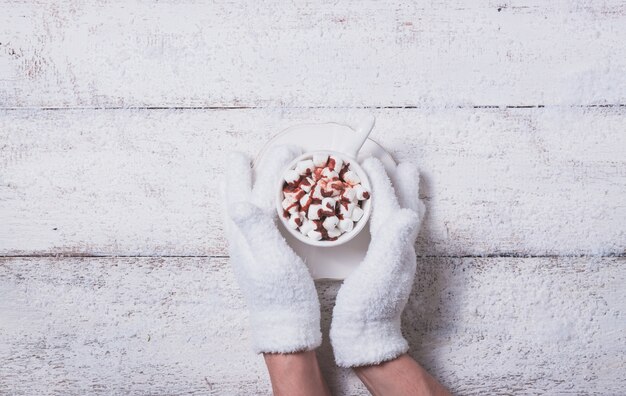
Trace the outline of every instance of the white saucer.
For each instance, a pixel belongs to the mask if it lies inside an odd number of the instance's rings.
[[[306,263],[314,279],[344,280],[350,273],[363,259],[370,241],[369,224],[351,241],[336,247],[316,247],[308,245],[296,239],[286,230],[281,222],[277,222],[279,228],[288,243],[294,250]],[[277,145],[294,145],[302,148],[303,152],[322,150],[342,151],[351,139],[351,135],[355,133],[353,129],[347,126],[335,123],[326,123],[322,124],[305,124],[293,126],[283,131],[270,140],[261,150],[254,162],[255,168],[269,147]],[[370,139],[367,139],[359,152],[357,159],[359,163],[369,157],[375,157],[381,160],[388,172],[394,171],[396,164],[391,156],[382,146]]]

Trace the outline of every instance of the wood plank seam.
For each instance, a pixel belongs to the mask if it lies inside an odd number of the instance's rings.
[[[441,107],[430,107],[414,105],[390,106],[310,106],[289,106],[285,107],[271,106],[184,106],[177,105],[173,106],[75,106],[67,107],[45,106],[41,107],[35,106],[21,106],[0,107],[0,110],[13,111],[17,111],[24,110],[28,111],[37,110],[41,111],[88,110],[273,110],[284,109],[303,110],[307,109],[312,110],[321,110],[362,109],[381,110],[386,109],[401,110],[405,109],[409,110],[414,109],[483,109],[535,109],[556,107],[571,108],[615,108],[626,107],[626,104],[620,103],[612,104],[590,104],[561,106],[557,105],[546,105],[542,104],[532,105],[494,105],[490,104],[480,105],[460,105]]]
[[[70,253],[66,254],[56,253],[42,253],[38,254],[19,254],[13,255],[1,254],[0,258],[102,258],[104,259],[109,258],[113,259],[118,258],[198,258],[229,259],[230,255],[97,255],[86,253]],[[535,255],[512,253],[472,255],[418,255],[417,259],[444,258],[458,259],[465,258],[544,258],[548,259],[555,258],[621,258],[626,257],[626,252],[620,253],[592,254],[557,254]]]

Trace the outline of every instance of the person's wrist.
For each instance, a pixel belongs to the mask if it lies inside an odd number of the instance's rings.
[[[352,367],[376,364],[393,359],[408,351],[408,343],[402,335],[399,317],[388,320],[380,320],[363,323],[362,321],[334,319],[331,326],[330,335],[336,362],[340,367]]]

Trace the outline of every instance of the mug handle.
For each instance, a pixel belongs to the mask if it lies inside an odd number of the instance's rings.
[[[375,122],[375,118],[372,114],[366,113],[354,113],[349,115],[343,123],[345,125],[353,129],[355,133],[353,138],[351,138],[347,141],[345,146],[342,151],[346,154],[354,158],[357,158],[358,153],[374,127]]]

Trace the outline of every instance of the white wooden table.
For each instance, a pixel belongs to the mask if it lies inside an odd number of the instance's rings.
[[[367,106],[378,119],[372,137],[390,150],[397,159],[417,161],[423,170],[422,193],[429,210],[419,242],[418,277],[402,323],[413,355],[457,394],[625,394],[626,379],[626,1],[370,1],[220,2],[208,4],[192,1],[0,1],[0,394],[187,394],[246,395],[271,393],[262,360],[249,350],[245,306],[231,274],[222,231],[216,187],[226,151],[236,149],[254,155],[271,135],[294,123],[332,120],[351,108]],[[335,394],[362,395],[368,392],[349,371],[335,369],[326,337],[321,353],[325,373]],[[319,285],[326,332],[337,283]]]

